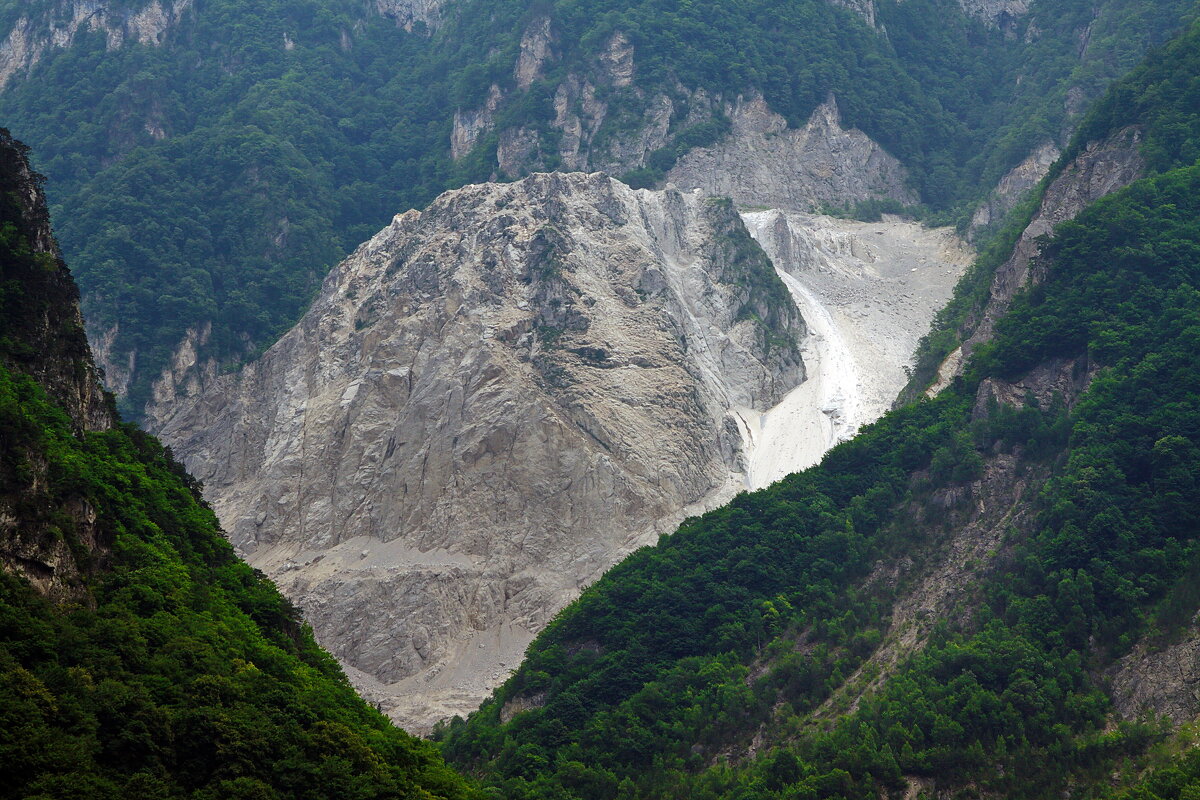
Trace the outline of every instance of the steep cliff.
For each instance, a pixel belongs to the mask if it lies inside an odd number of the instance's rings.
[[[746,98],[739,97],[727,113],[732,128],[728,135],[712,146],[695,148],[682,156],[666,177],[680,186],[701,188],[710,194],[732,197],[740,205],[812,211],[826,205],[849,205],[882,197],[909,205],[919,201],[904,166],[859,129],[844,129],[835,97],[829,96],[802,128],[789,128],[785,119],[770,110],[761,96]]]
[[[0,128],[0,364],[10,370],[30,375],[65,413],[76,434],[106,430],[114,425],[114,415],[102,391],[84,333],[78,291],[53,239],[40,178],[29,166],[26,148]],[[11,435],[4,438],[4,458],[0,470],[0,567],[24,576],[42,594],[59,599],[80,596],[83,574],[104,554],[109,544],[96,528],[96,511],[83,496],[57,497],[50,484],[56,477],[43,455]]]
[[[51,235],[40,179],[26,162],[26,149],[2,131],[0,135],[0,620],[0,794],[6,797],[289,798],[346,796],[471,798],[474,792],[430,747],[395,728],[354,694],[341,671],[270,582],[237,559],[199,495],[197,484],[153,438],[117,420],[104,402],[83,334],[76,290]]]
[[[785,289],[727,202],[676,192],[635,192],[601,174],[536,175],[516,184],[473,186],[445,195],[424,212],[403,214],[335,270],[305,318],[258,362],[162,409],[154,424],[203,481],[236,546],[280,581],[339,657],[372,681],[387,685],[387,703],[401,718],[426,722],[476,703],[557,609],[622,555],[675,526],[687,508],[725,499],[743,468],[739,434],[729,409],[769,409],[804,376],[796,345],[805,328]]]
[[[177,24],[182,14],[192,6],[192,0],[177,0],[165,3],[155,0],[128,5],[108,3],[103,0],[71,0],[67,2],[29,4],[30,8],[16,18],[0,46],[0,91],[18,74],[30,70],[53,48],[70,48],[82,32],[101,33],[105,38],[106,47],[111,50],[133,43],[151,46],[161,45],[168,30]]]

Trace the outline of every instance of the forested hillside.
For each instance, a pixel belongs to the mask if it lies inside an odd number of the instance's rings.
[[[340,0],[200,0],[171,4],[147,34],[146,25],[117,36],[114,20],[151,7],[143,2],[115,4],[101,23],[79,22],[68,47],[46,46],[30,69],[14,68],[0,96],[0,117],[33,146],[48,183],[61,238],[80,279],[92,338],[126,409],[138,414],[187,331],[202,364],[211,356],[229,367],[268,344],[295,320],[328,267],[397,212],[424,204],[443,189],[503,175],[497,162],[498,143],[509,133],[528,145],[513,171],[560,167],[556,93],[561,86],[590,86],[605,111],[589,143],[586,166],[614,170],[638,184],[654,183],[688,149],[717,141],[729,128],[724,108],[739,93],[757,91],[795,127],[832,92],[847,124],[859,127],[908,167],[917,197],[945,218],[957,216],[1039,143],[1061,140],[1075,110],[1174,29],[1193,3],[1180,0],[1039,1],[1000,28],[964,14],[955,0],[880,0],[872,5],[874,27],[850,9],[821,0],[728,3],[649,0],[596,3],[454,0],[444,4],[432,31],[418,20],[404,30],[385,2],[369,7]],[[2,47],[12,64],[55,25],[82,12],[68,2],[25,4],[10,0],[0,15],[9,26],[24,25]],[[638,146],[650,108],[664,97],[672,101],[668,127],[653,151]],[[469,151],[450,156],[457,111],[477,120]],[[608,62],[617,35],[631,47],[630,64]],[[494,88],[496,108],[480,123]],[[540,59],[521,59],[540,46]]]
[[[863,798],[922,791],[934,796],[1187,798],[1200,791],[1200,769],[1188,731],[1171,732],[1200,712],[1179,653],[1197,639],[1197,481],[1200,477],[1200,377],[1194,354],[1200,335],[1200,133],[1196,74],[1200,29],[1194,27],[1106,96],[1085,122],[1067,157],[1126,124],[1140,124],[1150,176],[1090,206],[1043,245],[1040,284],[1021,293],[959,379],[936,397],[903,407],[829,453],[823,464],[697,519],[616,567],[559,616],[531,647],[521,668],[478,713],[443,730],[446,756],[513,797]]]
[[[446,765],[432,746],[406,735],[357,697],[333,658],[317,647],[298,613],[265,578],[237,558],[189,475],[156,440],[93,405],[99,395],[69,273],[55,252],[39,187],[24,161],[23,149],[0,130],[0,477],[0,798],[316,798],[472,797],[474,791]]]

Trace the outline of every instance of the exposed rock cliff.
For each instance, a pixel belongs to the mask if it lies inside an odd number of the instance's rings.
[[[1007,28],[1019,19],[1028,14],[1030,7],[1030,0],[959,0],[960,5],[965,13],[977,18],[994,27]]]
[[[1045,191],[1037,212],[1018,240],[1011,255],[996,271],[993,277],[989,297],[978,324],[962,346],[953,351],[940,366],[935,382],[927,392],[932,395],[944,389],[954,377],[960,374],[975,347],[991,339],[996,322],[1009,307],[1015,294],[1026,286],[1040,282],[1042,275],[1038,267],[1039,240],[1061,222],[1072,219],[1090,203],[1128,185],[1143,175],[1144,161],[1139,149],[1141,131],[1133,126],[1121,130],[1101,142],[1092,143],[1063,169]]]
[[[1195,720],[1200,710],[1200,630],[1195,619],[1182,639],[1168,644],[1144,640],[1106,672],[1115,709],[1123,718],[1131,720],[1165,716],[1177,725]]]
[[[978,208],[973,216],[970,226],[971,233],[998,222],[1042,180],[1061,155],[1059,148],[1053,142],[1045,142],[1019,164],[1003,177],[984,203]]]
[[[66,412],[77,434],[110,428],[114,420],[99,383],[84,334],[78,292],[53,237],[40,178],[28,165],[25,146],[12,140],[7,130],[0,129],[0,364],[33,377]],[[80,589],[81,554],[103,550],[95,526],[95,511],[80,497],[69,497],[64,504],[53,500],[47,490],[50,480],[45,459],[37,452],[28,453],[5,436],[0,464],[0,566],[25,576],[38,591],[55,599],[74,598]],[[73,543],[64,531],[69,527],[79,537]],[[84,549],[73,551],[72,543]]]
[[[876,27],[876,19],[877,9],[875,4],[875,0],[826,0],[833,5],[839,6],[850,10],[858,14],[872,27]]]
[[[441,9],[445,0],[374,0],[374,7],[377,13],[395,20],[398,25],[410,31],[414,29],[414,24],[419,23],[431,28],[436,27],[441,19]]]
[[[679,160],[668,176],[670,180],[683,187],[699,187],[712,194],[731,196],[738,204],[811,210],[823,204],[851,203],[884,196],[912,204],[919,199],[906,184],[907,174],[901,164],[861,131],[843,129],[836,102],[832,96],[814,112],[808,123],[801,129],[789,129],[785,119],[771,111],[761,96],[739,97],[728,113],[733,126],[730,134],[714,146],[692,150]]]
[[[0,361],[33,376],[68,413],[77,431],[104,430],[113,424],[110,410],[102,392],[83,328],[78,292],[54,238],[40,176],[29,167],[25,146],[13,140],[7,130],[0,128],[0,219],[4,251],[0,297]]]
[[[554,89],[553,137],[527,127],[505,128],[493,139],[499,173],[514,178],[559,164],[570,170],[603,170],[617,175],[647,166],[655,153],[671,146],[680,134],[702,124],[728,120],[730,130],[712,146],[691,149],[671,168],[666,180],[688,188],[700,188],[712,195],[732,197],[739,204],[814,211],[823,204],[848,204],[882,196],[913,204],[919,200],[908,184],[908,173],[900,163],[860,130],[843,128],[836,100],[831,95],[801,128],[793,128],[756,93],[729,101],[702,89],[690,90],[678,84],[671,93],[645,91],[633,85],[637,69],[636,51],[624,34],[618,31],[610,38],[587,74],[571,72]],[[461,160],[494,129],[501,108],[510,98],[495,84],[480,107],[456,110],[450,138],[451,157]],[[535,19],[524,32],[513,74],[518,91],[527,90],[556,58],[553,27],[548,17]],[[851,5],[873,23],[873,5]],[[613,91],[623,96],[613,103]]]
[[[109,50],[116,49],[131,41],[145,45],[160,46],[167,31],[178,22],[181,16],[192,4],[192,0],[152,0],[147,3],[125,6],[99,0],[71,0],[18,16],[0,47],[0,90],[18,72],[27,70],[37,63],[48,49],[70,47],[81,31],[103,32]]]
[[[748,236],[729,203],[677,192],[636,192],[602,175],[536,175],[516,184],[471,186],[445,195],[424,212],[403,214],[332,272],[305,318],[258,362],[161,411],[153,422],[201,480],[237,546],[305,608],[320,637],[401,720],[421,725],[474,706],[517,660],[532,635],[585,584],[627,552],[674,526],[686,511],[727,497],[743,467],[740,438],[729,408],[768,409],[804,377],[796,344],[805,327],[767,259]]]

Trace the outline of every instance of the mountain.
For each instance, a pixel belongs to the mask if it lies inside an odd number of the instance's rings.
[[[446,757],[510,797],[828,797],[933,796],[1186,798],[1200,788],[1200,760],[1194,745],[1197,614],[1196,480],[1200,475],[1200,377],[1195,363],[1200,255],[1200,104],[1196,81],[1200,28],[1194,26],[1114,87],[1094,109],[1020,215],[1024,219],[980,257],[932,339],[966,340],[965,356],[924,399],[901,406],[830,452],[821,464],[683,524],[676,533],[629,556],[562,612],[532,644],[521,667],[478,712],[441,730]]]
[[[77,291],[51,233],[40,177],[29,168],[25,147],[0,130],[0,494],[0,797],[175,798],[474,797],[474,789],[446,766],[434,748],[400,731],[356,696],[333,659],[316,645],[298,613],[263,576],[237,559],[199,493],[199,486],[155,439],[120,421],[101,389],[83,331]]]
[[[622,556],[675,528],[685,515],[718,506],[744,486],[761,486],[817,459],[824,450],[882,412],[905,380],[902,366],[960,273],[967,253],[945,232],[922,232],[918,226],[763,215],[760,237],[794,273],[778,273],[729,202],[694,192],[634,190],[602,174],[537,174],[511,184],[482,184],[446,193],[424,211],[402,214],[331,273],[305,318],[262,357],[236,375],[213,376],[198,394],[177,398],[153,423],[199,478],[238,548],[283,586],[363,689],[407,725],[427,729],[440,718],[473,709],[519,660],[526,645],[555,613]],[[887,316],[878,299],[902,294],[908,298]],[[897,351],[861,346],[880,333]],[[868,313],[876,329],[854,324]]]
[[[457,0],[447,2],[227,0],[103,3],[96,0],[9,2],[0,18],[0,116],[33,146],[50,183],[61,239],[80,280],[90,335],[109,384],[134,416],[180,389],[173,363],[195,360],[187,380],[236,365],[261,352],[296,321],[330,267],[402,209],[425,206],[441,192],[473,182],[557,169],[609,171],[639,186],[675,184],[733,194],[739,202],[811,212],[818,205],[925,204],[946,221],[969,213],[992,185],[999,185],[978,225],[992,224],[1062,145],[1085,103],[1176,27],[1191,4],[1183,0],[956,2],[952,0],[757,0],[748,4],[628,0],[593,3]]]

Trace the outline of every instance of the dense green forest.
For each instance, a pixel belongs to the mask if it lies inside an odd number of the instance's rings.
[[[388,19],[341,0],[197,0],[156,47],[132,43],[110,50],[103,31],[80,30],[70,48],[48,50],[28,75],[18,74],[0,95],[0,118],[35,148],[38,168],[46,174],[61,241],[81,283],[91,329],[113,332],[111,363],[123,365],[136,355],[123,407],[136,416],[150,395],[151,384],[188,328],[210,320],[214,329],[202,351],[232,365],[270,343],[295,320],[329,266],[398,212],[423,205],[442,190],[495,176],[497,135],[484,136],[472,155],[452,163],[448,145],[454,110],[478,108],[493,82],[506,92],[496,129],[526,126],[553,143],[553,91],[569,72],[593,77],[609,109],[598,142],[626,137],[655,91],[679,100],[670,143],[629,179],[653,183],[686,148],[710,142],[725,130],[721,116],[688,124],[686,93],[699,88],[729,96],[755,87],[793,124],[801,124],[829,91],[836,93],[847,123],[862,128],[908,165],[924,203],[947,219],[957,216],[1037,143],[1063,135],[1068,89],[1091,97],[1173,30],[1193,4],[1185,0],[1040,0],[1017,29],[997,31],[964,16],[954,0],[879,0],[877,32],[851,12],[821,0],[745,0],[737,2],[518,0],[451,0],[436,31],[405,32]],[[553,20],[556,58],[528,91],[517,91],[513,72],[523,30],[544,14]],[[597,57],[615,30],[624,32],[635,47],[636,83],[621,90],[597,78]],[[39,25],[56,12],[57,4],[7,2],[0,9],[8,25],[25,12]],[[539,166],[554,169],[556,156],[546,155]]]
[[[913,379],[907,391],[910,399],[926,389],[944,358],[973,332],[987,301],[994,271],[1010,256],[1012,248],[1033,217],[1047,188],[1088,143],[1102,141],[1128,126],[1137,125],[1143,137],[1141,148],[1148,172],[1160,172],[1174,166],[1191,164],[1200,159],[1200,86],[1193,77],[1200,73],[1200,32],[1194,24],[1176,39],[1151,54],[1101,98],[1085,117],[1069,147],[1027,199],[1011,212],[1005,225],[990,240],[946,307],[939,311],[931,329],[919,345]]]
[[[873,798],[918,779],[931,789],[1010,797],[1109,796],[1182,799],[1200,793],[1200,771],[1194,749],[1174,754],[1159,719],[1119,722],[1099,674],[1140,641],[1167,646],[1196,613],[1200,461],[1200,169],[1194,148],[1200,137],[1194,94],[1200,30],[1194,28],[1112,92],[1090,116],[1074,149],[1128,121],[1141,121],[1155,174],[1091,206],[1044,244],[1046,280],[1020,296],[960,380],[936,398],[900,408],[830,452],[822,464],[684,525],[610,571],[558,617],[529,649],[525,663],[480,711],[441,730],[446,757],[511,797],[635,798]],[[1019,479],[1041,487],[1029,513],[1014,516],[1001,542],[970,570],[969,601],[932,627],[919,647],[893,664],[869,659],[895,643],[890,609],[913,583],[872,579],[882,565],[910,560],[916,575],[943,556],[990,482]],[[985,381],[1017,380],[1042,364],[1091,382],[1075,403],[1061,394],[1005,406],[979,390]]]
[[[237,558],[199,494],[199,486],[154,438],[126,424],[86,432],[42,384],[43,376],[60,373],[83,380],[92,375],[69,274],[52,252],[31,239],[31,225],[44,220],[45,209],[28,209],[31,185],[9,173],[20,147],[1,132],[0,151],[0,314],[0,676],[0,798],[185,798],[206,799],[474,797],[474,790],[445,764],[435,748],[400,731],[356,695],[334,659],[315,644],[310,630],[270,581]],[[34,589],[23,573],[55,579],[51,599]],[[55,351],[41,349],[49,340],[74,344]]]

